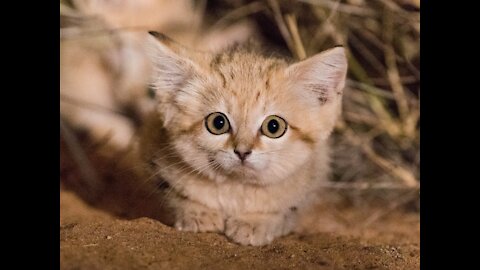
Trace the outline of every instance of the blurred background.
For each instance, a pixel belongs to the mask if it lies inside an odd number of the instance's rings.
[[[156,216],[155,211],[146,212],[144,205],[152,203],[149,196],[142,196],[142,203],[126,203],[138,186],[131,181],[134,173],[128,166],[128,153],[135,144],[135,135],[144,115],[153,107],[148,86],[149,74],[149,60],[144,51],[146,31],[154,30],[163,33],[193,49],[216,51],[234,44],[254,39],[273,52],[300,60],[337,45],[342,45],[347,49],[349,69],[343,104],[343,114],[333,134],[333,175],[325,190],[336,197],[341,205],[358,207],[375,204],[383,208],[367,214],[362,219],[365,224],[369,224],[396,209],[419,212],[419,159],[420,33],[420,0],[263,0],[256,1],[234,0],[174,1],[152,0],[60,0],[61,130],[61,188],[74,190],[87,201],[122,216]]]

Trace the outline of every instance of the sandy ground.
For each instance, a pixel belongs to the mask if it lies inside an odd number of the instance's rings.
[[[420,259],[419,239],[420,229],[418,212],[401,210],[387,211],[368,226],[362,226],[362,222],[376,213],[382,213],[382,209],[362,209],[344,208],[333,211],[325,211],[326,207],[319,207],[303,225],[305,229],[303,233],[297,233],[275,240],[272,244],[262,247],[250,247],[240,246],[230,242],[222,235],[211,233],[199,233],[179,232],[159,221],[160,215],[155,197],[136,192],[137,188],[133,182],[125,179],[132,179],[130,174],[124,170],[112,169],[111,163],[92,158],[97,168],[103,168],[102,179],[105,179],[101,193],[93,196],[78,184],[73,162],[69,159],[65,149],[61,147],[60,218],[60,269],[419,269]]]

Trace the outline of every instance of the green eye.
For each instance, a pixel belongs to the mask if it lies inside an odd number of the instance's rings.
[[[287,129],[287,125],[286,121],[282,118],[278,116],[274,115],[269,115],[263,122],[261,128],[262,133],[266,136],[272,138],[278,138],[284,135]]]
[[[227,117],[222,113],[218,112],[216,112],[209,114],[205,119],[205,125],[207,130],[211,133],[215,135],[220,135],[225,133],[229,131],[230,129],[230,125]]]

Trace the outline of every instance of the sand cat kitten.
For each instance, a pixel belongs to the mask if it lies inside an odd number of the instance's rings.
[[[155,63],[155,76],[152,84],[156,92],[157,110],[146,123],[140,144],[143,161],[150,166],[149,174],[156,176],[167,184],[167,199],[174,212],[174,226],[180,230],[198,232],[221,232],[236,243],[255,246],[267,244],[277,237],[287,234],[293,229],[299,212],[308,207],[320,184],[325,181],[329,170],[328,138],[340,111],[341,100],[347,69],[347,63],[343,47],[336,47],[297,63],[289,63],[284,60],[265,56],[240,48],[232,49],[219,54],[213,54],[189,51],[163,35],[152,32],[151,44],[152,58]]]

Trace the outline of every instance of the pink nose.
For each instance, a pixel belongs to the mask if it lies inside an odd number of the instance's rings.
[[[251,154],[252,152],[251,150],[245,151],[239,151],[235,149],[234,152],[240,159],[243,163],[247,157],[247,156]]]

